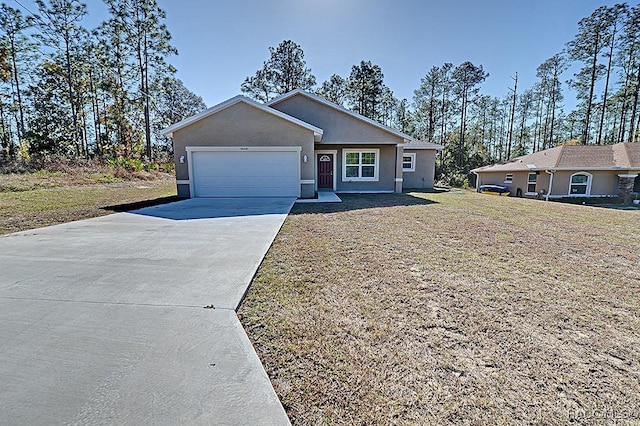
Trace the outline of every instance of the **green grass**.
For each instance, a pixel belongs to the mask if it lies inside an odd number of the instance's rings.
[[[308,204],[295,206],[259,269],[239,315],[293,423],[306,424],[598,424],[591,416],[603,411],[617,413],[619,424],[625,424],[621,416],[633,416],[627,424],[640,422],[637,401],[640,394],[640,274],[639,213],[533,200],[487,196],[466,191],[443,193],[344,196],[343,204],[329,205]]]
[[[146,201],[176,196],[175,181],[172,175],[156,175],[153,180],[141,179],[126,180],[102,173],[68,174],[60,172],[38,172],[28,174],[0,175],[0,235],[28,229],[108,214],[118,209],[119,205]]]

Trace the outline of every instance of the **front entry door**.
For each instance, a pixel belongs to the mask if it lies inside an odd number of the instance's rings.
[[[333,189],[333,154],[321,154],[317,156],[318,160],[317,169],[318,171],[318,189]]]

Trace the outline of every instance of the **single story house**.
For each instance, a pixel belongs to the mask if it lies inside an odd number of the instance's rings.
[[[243,96],[237,96],[167,128],[162,132],[173,139],[178,196],[186,197],[292,196],[302,198],[314,198],[317,191],[394,193],[409,188],[432,188],[435,170],[435,154],[442,146],[415,140],[410,136],[365,117],[313,94],[300,90],[293,90],[265,104],[259,103]]]
[[[619,143],[614,145],[563,145],[512,159],[508,161],[471,170],[477,175],[476,188],[487,184],[508,186],[512,196],[536,196],[543,195],[545,199],[571,197],[619,197],[626,202],[630,202],[634,192],[640,192],[640,143]]]

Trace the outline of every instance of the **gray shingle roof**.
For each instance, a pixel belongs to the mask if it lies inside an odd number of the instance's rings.
[[[578,169],[640,169],[640,143],[621,143],[613,145],[563,145],[512,159],[508,161],[478,168],[472,171],[476,172],[496,172],[538,170],[565,169],[569,170]]]

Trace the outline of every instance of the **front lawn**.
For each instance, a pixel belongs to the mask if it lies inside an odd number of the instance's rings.
[[[447,193],[342,196],[344,204],[296,204],[267,255],[238,314],[294,424],[536,424],[639,424],[640,412],[640,213],[454,191]]]
[[[133,208],[137,204],[164,202],[176,199],[175,177],[171,174],[159,173],[141,173],[121,178],[106,173],[88,173],[79,169],[71,172],[47,171],[18,174],[0,174],[0,235],[40,227],[109,214],[129,207]]]

